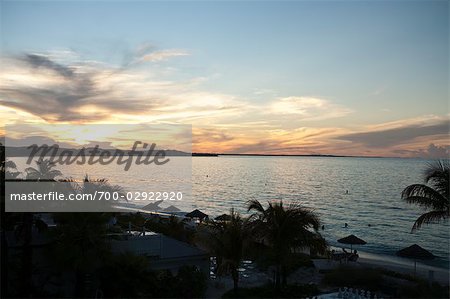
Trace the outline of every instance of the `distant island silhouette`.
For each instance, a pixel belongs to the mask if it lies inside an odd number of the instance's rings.
[[[364,158],[385,158],[387,157],[375,156],[368,156],[348,155],[344,155],[322,154],[261,154],[247,153],[243,154],[231,153],[198,153],[194,152],[191,156],[202,157],[208,157],[231,156],[254,156],[259,157],[257,156],[264,157],[341,157]]]
[[[245,153],[220,153],[198,152],[194,152],[190,153],[173,149],[161,149],[165,152],[166,156],[181,156],[204,157],[234,156],[267,157],[341,157],[364,158],[388,158],[388,157],[376,156],[350,155],[322,154],[267,154]],[[16,147],[10,147],[6,147],[8,157],[26,157],[30,155],[31,151],[28,147],[24,146]],[[146,151],[134,150],[126,150],[118,149],[128,156],[132,156],[144,153]],[[63,148],[59,148],[56,155],[60,155],[64,151],[79,151],[80,149]],[[113,153],[117,148],[108,148],[106,149],[98,148],[98,152],[107,151]],[[90,150],[94,147],[85,147],[86,155],[90,154]],[[389,157],[390,158],[397,158],[395,157]]]

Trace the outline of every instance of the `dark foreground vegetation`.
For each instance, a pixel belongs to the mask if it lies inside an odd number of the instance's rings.
[[[282,201],[272,202],[265,206],[255,199],[246,203],[250,217],[244,217],[232,210],[227,221],[205,221],[194,228],[187,228],[181,219],[174,217],[163,219],[156,217],[150,219],[138,213],[51,213],[55,226],[50,228],[33,213],[4,213],[4,179],[56,180],[63,175],[49,162],[39,161],[37,168],[28,168],[24,174],[17,173],[14,163],[3,159],[1,166],[2,184],[1,205],[2,269],[2,297],[23,297],[130,298],[196,298],[204,296],[208,283],[209,270],[205,272],[194,266],[182,266],[175,272],[164,269],[152,269],[153,257],[128,252],[119,254],[111,252],[110,242],[114,235],[126,234],[128,230],[151,231],[203,249],[217,260],[213,273],[218,277],[229,275],[233,281],[233,289],[224,294],[224,298],[295,298],[316,296],[323,290],[335,290],[344,286],[379,292],[389,297],[402,298],[449,298],[449,289],[436,284],[430,284],[414,277],[380,269],[367,269],[351,267],[341,267],[324,273],[320,284],[292,284],[288,277],[300,268],[313,269],[311,255],[324,255],[327,251],[327,244],[318,231],[320,226],[319,218],[314,212],[297,204],[284,205]],[[433,220],[448,219],[448,168],[448,164],[438,164],[434,172],[429,170],[426,180],[435,183],[435,192],[422,185],[409,186],[403,195],[405,200],[412,203],[426,202],[425,206],[434,209],[417,220],[413,228],[417,229]],[[239,265],[246,259],[254,261],[260,271],[271,273],[273,277],[263,286],[250,288],[240,287]],[[106,179],[92,179],[86,176],[82,182],[65,179],[73,188],[72,192],[92,192],[97,189],[121,192],[121,187],[110,185]],[[7,234],[14,235],[14,244],[7,244]],[[113,226],[108,223],[113,217],[116,221]],[[304,254],[301,250],[310,250],[310,255]],[[45,243],[32,236],[37,234]]]
[[[288,285],[284,286],[281,290],[277,291],[271,284],[259,287],[249,288],[243,288],[239,289],[238,293],[236,294],[231,290],[225,293],[222,298],[303,298],[312,297],[319,294],[319,290],[317,286],[313,284],[303,285]]]

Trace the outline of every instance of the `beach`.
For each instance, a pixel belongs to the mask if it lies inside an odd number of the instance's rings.
[[[416,243],[433,253],[437,258],[423,263],[448,269],[449,261],[448,254],[450,225],[446,222],[425,226],[415,233],[410,233],[413,222],[423,212],[420,208],[401,201],[401,191],[410,184],[422,181],[422,170],[430,160],[417,159],[369,158],[321,157],[268,157],[221,156],[217,157],[192,157],[192,189],[190,197],[186,196],[180,201],[165,201],[160,204],[161,210],[173,205],[185,213],[198,209],[214,218],[224,213],[229,213],[232,207],[243,215],[247,215],[246,202],[251,199],[257,199],[264,203],[271,200],[282,200],[287,204],[294,201],[305,207],[313,209],[320,217],[321,223],[325,227],[319,231],[331,246],[342,247],[336,240],[354,234],[368,243],[356,249],[370,253],[394,256],[396,251]],[[155,185],[161,179],[145,171],[145,166],[135,166],[127,172],[118,172],[114,165],[103,166],[100,173],[97,165],[61,165],[57,167],[68,177],[83,178],[86,173],[95,178],[106,178],[109,182],[122,186],[127,192],[148,191],[148,181]],[[146,200],[138,202],[127,202],[127,207],[141,208],[151,202]],[[19,170],[26,168],[25,158],[13,158]]]
[[[430,270],[432,273],[432,281],[434,281],[444,285],[449,285],[449,279],[450,271],[444,268],[427,265],[419,261],[416,262],[416,272],[414,272],[414,259],[406,259],[394,256],[380,254],[376,254],[362,251],[358,251],[359,259],[355,262],[344,262],[340,263],[337,261],[331,261],[327,259],[315,259],[314,263],[318,270],[327,270],[334,269],[342,265],[353,267],[381,268],[386,270],[418,277],[427,281],[431,279],[430,274]]]

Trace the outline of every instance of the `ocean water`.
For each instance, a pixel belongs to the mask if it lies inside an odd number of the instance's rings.
[[[258,199],[264,204],[270,200],[297,201],[304,206],[312,209],[318,214],[325,229],[320,231],[330,245],[342,247],[336,240],[352,233],[366,241],[366,245],[353,248],[372,253],[394,255],[396,251],[416,243],[439,257],[426,264],[449,268],[449,222],[425,226],[413,234],[411,228],[416,218],[424,211],[420,208],[401,201],[401,191],[410,184],[423,182],[423,171],[429,161],[420,159],[323,157],[263,157],[221,156],[217,157],[192,157],[192,198],[176,202],[165,202],[160,206],[165,207],[173,204],[187,212],[196,208],[214,217],[227,212],[232,208],[246,216],[246,202],[251,199]],[[87,173],[95,177],[102,177],[131,191],[158,191],[146,190],[147,182],[158,179],[164,185],[164,177],[147,170],[142,166],[134,166],[126,173],[117,165],[102,166],[101,174],[96,173],[95,165],[69,166],[58,166],[65,176],[81,178]],[[25,158],[13,158],[22,172],[26,166]],[[344,229],[344,223],[348,223],[348,227]]]

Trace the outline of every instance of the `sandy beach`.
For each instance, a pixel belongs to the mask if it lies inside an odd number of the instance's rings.
[[[414,260],[411,260],[388,255],[376,254],[366,252],[358,251],[359,257],[356,262],[349,262],[345,265],[360,267],[366,267],[381,268],[403,274],[414,275]],[[449,275],[450,271],[448,269],[426,265],[417,260],[416,267],[416,276],[428,280],[432,277],[432,280],[445,285],[449,285]],[[339,261],[334,261],[323,259],[313,259],[315,265],[318,270],[325,270],[332,269],[340,265]]]
[[[364,266],[373,267],[380,267],[389,270],[401,273],[406,274],[414,275],[414,260],[409,260],[392,256],[372,254],[370,253],[360,252],[360,257],[357,263]],[[428,279],[430,278],[430,272],[432,272],[433,280],[442,284],[449,285],[449,275],[450,271],[448,269],[426,265],[417,260],[416,267],[416,275],[421,278]]]

